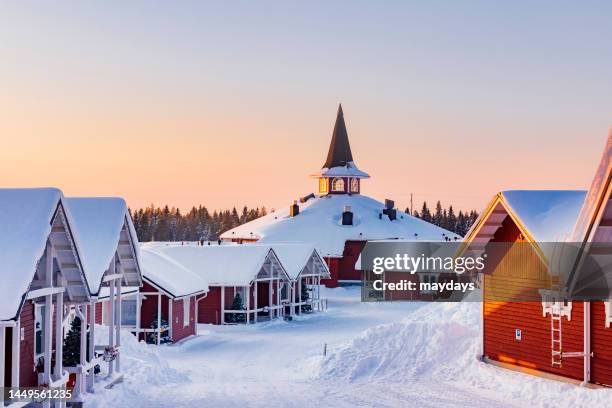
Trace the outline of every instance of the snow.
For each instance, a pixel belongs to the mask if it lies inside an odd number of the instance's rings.
[[[517,216],[521,222],[536,242],[564,242],[569,238],[585,198],[586,192],[579,190],[513,190],[501,192],[505,202],[509,206],[513,214]]]
[[[246,286],[253,280],[260,271],[272,250],[270,245],[206,245],[202,246],[180,245],[176,243],[164,244],[155,243],[151,245],[147,244],[141,244],[143,263],[143,268],[145,275],[152,272],[149,268],[152,263],[147,263],[154,259],[152,256],[145,260],[144,252],[157,255],[157,259],[164,259],[165,265],[159,269],[158,275],[162,275],[162,269],[174,274],[175,278],[183,276],[184,272],[171,272],[173,265],[178,265],[212,286]]]
[[[77,232],[81,245],[81,258],[92,295],[97,294],[100,290],[103,275],[107,271],[119,244],[120,234],[126,219],[131,225],[131,220],[126,203],[122,198],[106,197],[102,198],[67,198],[66,202],[72,216],[73,230]],[[130,228],[132,242],[137,242],[137,237]]]
[[[144,278],[174,297],[181,297],[189,295],[208,291],[208,282],[199,275],[187,267],[184,266],[164,251],[165,246],[155,245],[141,244],[140,252],[142,273]]]
[[[326,196],[316,197],[300,205],[300,213],[294,217],[290,217],[288,207],[237,227],[222,234],[222,239],[243,238],[257,238],[262,243],[287,242],[303,242],[312,243],[322,256],[342,257],[346,240],[405,239],[412,240],[416,239],[438,241],[444,240],[444,236],[452,238],[461,238],[453,233],[397,210],[397,220],[392,221],[385,215],[378,219],[385,205],[364,195],[331,194]],[[341,225],[342,212],[346,206],[350,206],[354,214],[352,227]]]
[[[324,289],[322,294],[329,299],[329,311],[298,317],[290,322],[278,321],[249,325],[227,326],[199,325],[199,335],[179,344],[161,346],[138,344],[122,336],[124,383],[86,397],[87,406],[94,408],[111,406],[122,407],[141,406],[145,400],[150,407],[192,407],[196,406],[251,407],[285,406],[290,407],[308,407],[314,404],[338,407],[372,406],[389,407],[557,407],[607,407],[612,397],[612,389],[589,389],[519,373],[480,362],[480,303],[363,303],[359,301],[359,287]],[[327,344],[327,356],[322,355]]]
[[[340,166],[328,168],[323,168],[314,176],[321,177],[346,177],[369,178],[369,174],[362,171],[357,168],[354,162],[348,162],[346,166]]]
[[[0,320],[12,319],[17,315],[24,295],[27,291],[34,276],[37,265],[45,250],[47,239],[51,231],[51,223],[55,212],[63,197],[61,190],[50,188],[41,188],[39,189],[0,189],[0,246],[1,250],[0,263],[0,275],[3,279],[0,288]]]
[[[317,251],[312,244],[302,243],[271,243],[270,245],[276,254],[291,280],[296,280],[302,271],[313,258],[320,260],[319,265],[325,270],[321,275],[329,277],[330,273],[326,263],[322,259]],[[243,244],[249,246],[258,245],[260,244]]]

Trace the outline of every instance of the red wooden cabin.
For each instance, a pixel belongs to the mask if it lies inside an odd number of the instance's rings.
[[[2,226],[0,274],[4,277],[0,292],[0,382],[3,386],[22,387],[32,387],[44,384],[51,388],[65,388],[69,376],[62,365],[63,324],[69,313],[69,304],[86,304],[89,300],[89,289],[83,269],[78,241],[75,237],[62,193],[56,189],[0,189],[0,222]]]
[[[612,386],[612,307],[609,299],[594,299],[590,301],[578,301],[570,296],[574,280],[565,281],[550,268],[553,256],[545,247],[548,242],[583,242],[585,246],[595,242],[612,242],[612,207],[610,203],[610,159],[612,144],[610,139],[589,194],[573,191],[511,191],[498,194],[468,233],[465,240],[468,250],[490,253],[493,244],[512,243],[499,257],[491,261],[483,278],[483,361],[515,369],[562,380]],[[577,270],[579,260],[571,267]],[[601,255],[611,257],[610,253]]]
[[[197,320],[196,301],[197,297],[208,292],[209,288],[207,283],[194,273],[163,253],[163,251],[152,250],[155,246],[164,244],[151,243],[140,248],[144,283],[134,300],[134,308],[136,312],[136,321],[133,330],[139,339],[143,339],[160,344],[163,337],[167,337],[171,342],[175,343],[197,334]],[[167,329],[164,324],[164,320],[167,324]]]

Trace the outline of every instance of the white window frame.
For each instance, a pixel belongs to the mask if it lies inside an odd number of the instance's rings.
[[[45,323],[44,309],[45,305],[43,304],[34,304],[34,349],[34,363],[36,364],[40,357],[44,357],[44,352],[45,336],[46,336],[44,323]],[[37,349],[36,345],[37,340],[36,335],[37,331],[36,324],[39,317],[41,324],[41,353],[37,354],[36,349]]]
[[[353,192],[358,192],[359,188],[359,183],[357,178],[354,177],[350,179],[350,191]]]
[[[345,182],[343,178],[341,177],[337,177],[333,179],[332,178],[331,187],[332,192],[341,192],[345,191]],[[337,183],[341,184],[342,188],[337,188],[336,185]]]
[[[190,297],[187,297],[183,298],[183,327],[189,326],[190,324],[190,309],[191,299]]]

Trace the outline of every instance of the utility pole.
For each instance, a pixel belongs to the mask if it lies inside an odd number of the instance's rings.
[[[412,217],[414,213],[413,212],[413,195],[414,194],[410,193],[410,214]]]

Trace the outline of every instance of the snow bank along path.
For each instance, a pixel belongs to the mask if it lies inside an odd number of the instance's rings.
[[[200,336],[173,346],[157,346],[136,343],[135,338],[126,332],[122,338],[123,355],[122,366],[126,375],[126,381],[110,390],[88,397],[87,403],[93,407],[299,407],[322,406],[345,407],[364,406],[397,407],[526,407],[609,407],[612,400],[612,390],[592,390],[522,374],[478,362],[480,331],[480,304],[360,303],[357,288],[335,288],[323,292],[330,300],[328,312],[298,318],[292,322],[274,322],[248,326],[199,326]],[[323,346],[327,342],[328,354],[323,357]],[[99,335],[105,338],[101,329]]]

